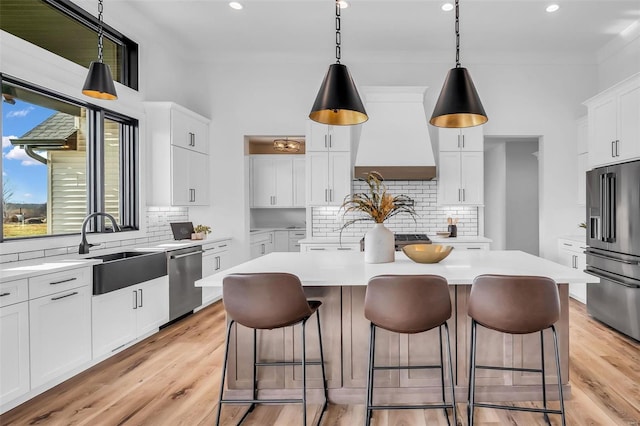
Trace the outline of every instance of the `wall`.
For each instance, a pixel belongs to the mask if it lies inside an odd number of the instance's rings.
[[[609,43],[598,51],[598,91],[602,91],[640,71],[640,21],[637,21],[620,34]]]
[[[506,157],[506,201],[506,246],[506,250],[521,250],[534,255],[539,255],[538,181],[538,165],[537,156],[533,154],[538,152],[538,141],[529,141],[507,142],[505,151]]]
[[[398,215],[385,222],[385,226],[396,233],[426,233],[432,236],[438,231],[447,231],[447,217],[458,218],[458,236],[473,236],[478,235],[478,208],[463,206],[437,206],[437,181],[387,181],[385,184],[389,193],[393,195],[405,194],[414,200],[414,209],[417,214],[415,223],[409,214]],[[340,235],[340,229],[344,222],[352,219],[366,216],[350,213],[344,217],[339,207],[331,206],[325,207],[316,207],[312,209],[312,237],[335,237]],[[342,232],[342,237],[362,237],[374,224],[370,221],[359,221],[345,228]],[[368,193],[368,186],[363,181],[353,181],[353,193]]]
[[[494,250],[502,250],[506,249],[506,145],[505,141],[490,141],[485,138],[485,161],[484,166],[485,174],[484,189],[485,205],[485,236],[493,240],[491,247]]]
[[[250,211],[250,225],[251,229],[258,228],[267,228],[276,227],[274,228],[293,226],[305,228],[306,224],[306,210],[303,208],[278,208],[274,209],[266,208],[252,208]]]
[[[576,169],[574,120],[586,112],[580,103],[596,93],[596,66],[587,64],[563,64],[496,63],[492,64],[467,64],[490,119],[485,128],[485,135],[510,136],[541,136],[540,159],[541,163],[540,180],[540,254],[554,260],[557,252],[555,239],[573,229],[582,209],[578,208],[573,176]],[[248,187],[244,140],[246,134],[304,134],[305,120],[328,64],[292,60],[277,62],[241,62],[210,65],[210,78],[213,125],[212,130],[212,180],[225,183],[212,187],[213,206],[208,209],[192,209],[191,218],[207,215],[216,223],[230,230],[243,248],[243,259],[248,258],[249,206],[247,197],[242,195]],[[400,64],[370,61],[347,64],[357,85],[429,85],[425,102],[426,112],[432,110],[449,65],[413,62]],[[231,204],[215,200],[235,200]]]

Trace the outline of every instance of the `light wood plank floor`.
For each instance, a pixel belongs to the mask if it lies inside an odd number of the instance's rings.
[[[212,425],[215,418],[223,350],[225,314],[221,304],[215,304],[195,314],[5,414],[0,417],[1,425]],[[573,397],[566,402],[568,425],[640,425],[640,344],[615,332],[590,318],[581,304],[572,301],[570,305],[570,365],[570,375]],[[441,410],[411,411],[376,412],[372,425],[447,425]],[[301,425],[300,405],[288,406],[259,406],[248,418],[245,425]],[[542,416],[537,414],[477,409],[477,425],[545,425]],[[364,409],[362,405],[330,405],[322,425],[359,425],[363,423]],[[242,415],[244,408],[225,405],[223,412],[224,424],[233,424]],[[465,424],[466,403],[457,406],[459,424]],[[310,420],[318,416],[318,406],[309,406]],[[559,425],[558,416],[551,415],[552,424]],[[529,402],[527,406],[541,406]]]

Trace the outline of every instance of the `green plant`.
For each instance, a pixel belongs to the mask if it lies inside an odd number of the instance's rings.
[[[398,214],[405,213],[410,215],[415,223],[417,215],[413,207],[414,203],[413,199],[405,195],[399,195],[393,196],[387,192],[387,188],[384,184],[382,175],[378,172],[372,171],[363,179],[359,179],[367,183],[369,189],[367,193],[356,193],[347,196],[340,208],[343,212],[343,217],[351,212],[358,212],[363,213],[367,216],[354,218],[347,220],[342,226],[340,231],[354,223],[361,221],[373,221],[376,223],[383,223],[388,219]]]
[[[583,222],[578,225],[580,228],[587,228],[587,227],[586,223]]]
[[[199,224],[193,228],[195,233],[200,233],[207,234],[211,233],[211,227],[206,225]]]

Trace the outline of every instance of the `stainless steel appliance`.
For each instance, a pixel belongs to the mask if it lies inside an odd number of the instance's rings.
[[[402,246],[403,247],[410,244],[431,244],[432,242],[426,234],[394,234],[395,242],[395,250],[398,251],[402,250]],[[364,252],[364,237],[360,241],[360,250]]]
[[[587,285],[587,307],[589,314],[623,333],[640,341],[640,161],[636,161],[595,169],[587,173],[587,267],[586,272],[600,278],[600,283]]]
[[[202,278],[202,255],[203,251],[200,246],[167,251],[169,282],[169,319],[172,321],[181,316],[191,312],[197,307],[202,304],[202,287],[195,287],[195,281]]]

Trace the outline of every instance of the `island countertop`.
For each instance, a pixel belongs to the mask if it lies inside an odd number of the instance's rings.
[[[451,285],[470,285],[476,276],[483,274],[536,275],[549,277],[560,283],[597,283],[599,279],[591,275],[521,251],[498,251],[480,250],[476,251],[454,250],[449,256],[438,264],[420,264],[414,262],[401,252],[395,253],[395,262],[379,264],[368,264],[364,262],[364,252],[275,252],[241,264],[216,274],[204,278],[196,282],[196,286],[221,286],[224,276],[235,273],[280,272],[287,272],[298,276],[304,286],[365,286],[370,278],[382,274],[434,274],[444,276]]]

